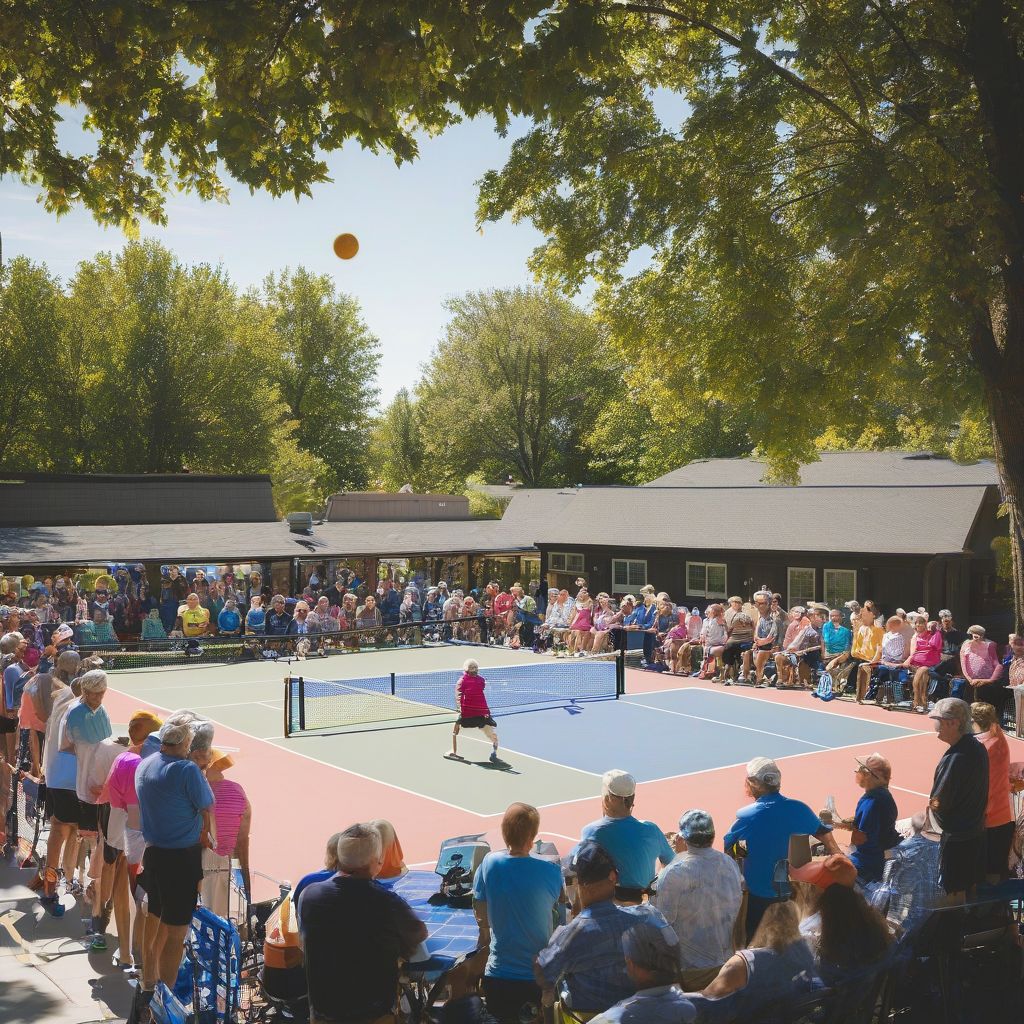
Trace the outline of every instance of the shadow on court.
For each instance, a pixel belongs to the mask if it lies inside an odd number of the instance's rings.
[[[500,759],[492,763],[489,759],[480,761],[467,758],[461,755],[457,757],[452,757],[445,754],[445,759],[455,764],[461,764],[472,767],[480,768],[490,772],[499,772],[512,775],[519,775],[522,773],[515,769],[508,763]]]

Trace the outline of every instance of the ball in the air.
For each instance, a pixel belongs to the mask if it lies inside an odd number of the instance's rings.
[[[350,259],[354,257],[358,251],[359,245],[357,238],[352,233],[344,233],[339,235],[334,239],[333,248],[335,255],[341,259]]]

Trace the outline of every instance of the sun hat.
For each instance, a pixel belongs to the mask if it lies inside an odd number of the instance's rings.
[[[852,888],[857,880],[857,868],[849,858],[843,855],[832,855],[820,860],[813,860],[799,868],[790,868],[790,878],[795,881],[808,883],[824,890],[835,883]]]
[[[777,787],[781,785],[781,771],[774,760],[764,757],[757,757],[748,762],[746,769],[747,778],[772,787]]]
[[[619,769],[613,769],[606,772],[602,778],[602,794],[611,795],[622,798],[627,798],[635,795],[636,785],[636,780],[631,774]]]

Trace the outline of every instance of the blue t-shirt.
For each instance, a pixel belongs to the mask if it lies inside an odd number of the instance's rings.
[[[489,955],[485,974],[492,977],[528,981],[534,981],[533,964],[537,953],[547,945],[553,929],[553,907],[562,890],[562,877],[559,865],[533,856],[513,856],[503,851],[487,854],[475,875],[473,896],[475,900],[486,902],[491,934]]]
[[[852,631],[844,626],[836,626],[829,620],[823,625],[822,634],[826,655],[833,657],[845,651],[849,651],[852,646]]]
[[[237,611],[232,611],[225,609],[220,612],[217,620],[218,628],[221,632],[231,633],[239,629],[241,618]]]
[[[898,845],[902,838],[894,827],[899,813],[894,799],[886,786],[879,786],[863,793],[857,804],[854,817],[854,827],[867,837],[863,844],[854,848],[850,855],[862,881],[882,881],[885,850]]]
[[[75,743],[96,744],[111,736],[113,731],[108,712],[101,706],[95,710],[80,702],[72,706],[67,716],[64,726],[64,735]]]
[[[319,882],[326,881],[332,877],[336,873],[326,868],[321,870],[308,874],[301,878],[293,890],[291,896],[291,903],[295,911],[297,920],[299,915],[300,897],[304,889],[310,885]]]
[[[659,827],[652,822],[639,820],[631,815],[623,818],[611,818],[606,816],[585,826],[581,833],[581,841],[594,840],[607,851],[616,865],[619,875],[619,885],[628,888],[646,888],[657,875],[656,859],[666,866],[674,859],[675,853]]]
[[[202,827],[201,811],[212,806],[214,799],[209,786],[197,765],[187,758],[173,757],[162,752],[141,761],[136,771],[136,790],[140,807],[141,829],[148,844],[162,848],[179,849],[198,845]]]
[[[723,838],[726,850],[734,843],[742,840],[746,842],[748,852],[744,862],[744,875],[749,893],[771,899],[777,896],[773,880],[776,863],[789,857],[789,839],[795,835],[815,835],[830,830],[806,804],[783,796],[779,793],[767,793],[737,812],[737,819]]]
[[[20,706],[25,685],[31,677],[31,673],[24,669],[19,662],[14,662],[4,670],[3,677],[4,700],[8,710],[17,710]]]

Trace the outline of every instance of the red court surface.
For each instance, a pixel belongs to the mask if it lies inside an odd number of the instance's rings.
[[[214,745],[239,749],[229,775],[244,786],[254,809],[251,868],[275,880],[297,881],[303,874],[321,867],[326,838],[354,821],[385,817],[395,824],[409,865],[433,865],[443,838],[485,832],[492,848],[502,848],[498,814],[481,815],[445,801],[376,780],[371,762],[364,773],[319,761],[304,753],[301,742],[283,746],[219,724]],[[813,709],[824,714],[875,720],[922,732],[890,739],[778,758],[783,772],[783,791],[819,810],[830,793],[842,814],[851,815],[860,792],[854,781],[855,756],[877,751],[888,757],[894,767],[891,788],[902,817],[909,817],[925,805],[935,765],[944,750],[925,717],[837,701],[822,706],[805,692],[730,688],[736,699]],[[710,811],[721,836],[733,821],[736,809],[748,802],[743,789],[744,770],[723,752],[724,767],[639,784],[636,803],[636,816],[653,820],[667,831],[675,829],[680,813],[696,806]],[[552,840],[563,855],[573,846],[583,825],[601,815],[600,782],[595,778],[594,796],[540,806],[542,837]],[[722,690],[712,684],[630,670],[626,681],[629,696],[688,688]],[[117,678],[105,701],[114,722],[124,722],[144,701],[116,690]],[[1024,741],[1010,737],[1012,761],[1024,761]],[[467,785],[487,786],[487,773],[467,776]],[[630,768],[617,763],[615,749],[607,749],[607,767]],[[407,768],[411,782],[416,778],[417,762],[411,758]],[[268,894],[272,883],[263,880],[255,895]],[[395,749],[381,741],[382,756]],[[680,745],[686,742],[685,726],[680,726]]]

